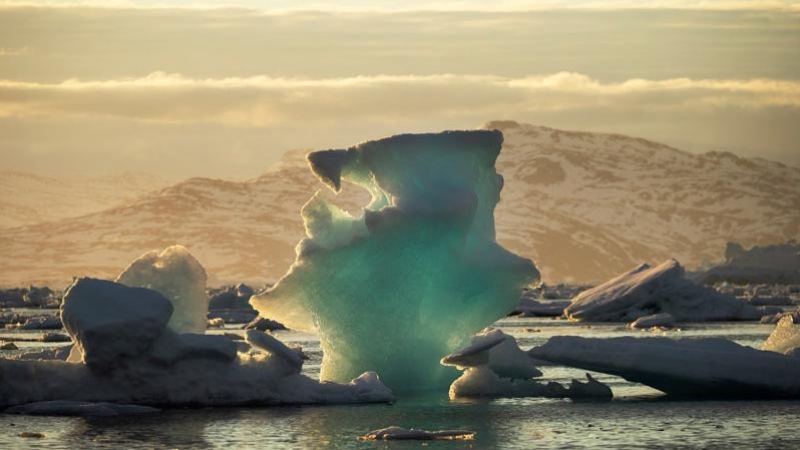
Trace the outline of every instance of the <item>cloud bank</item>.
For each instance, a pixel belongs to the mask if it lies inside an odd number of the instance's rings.
[[[241,78],[197,79],[175,74],[155,72],[143,77],[100,81],[68,80],[52,84],[0,80],[0,118],[79,118],[95,116],[165,123],[211,122],[234,127],[275,127],[298,122],[332,122],[344,117],[354,120],[400,122],[440,116],[468,118],[524,117],[534,113],[563,113],[593,109],[606,110],[605,114],[621,114],[626,112],[687,114],[712,113],[725,109],[756,110],[772,108],[800,109],[800,81],[760,79],[742,80],[696,80],[685,78],[658,80],[633,79],[618,83],[603,83],[584,74],[564,72],[549,75],[514,78],[444,74],[440,75],[390,75],[319,79],[300,79],[260,76]]]

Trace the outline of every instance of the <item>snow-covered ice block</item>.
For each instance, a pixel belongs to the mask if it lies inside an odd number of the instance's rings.
[[[710,288],[694,284],[684,277],[684,269],[676,260],[671,259],[655,267],[644,264],[596,287],[582,292],[572,302],[563,312],[569,319],[595,321],[631,322],[641,317],[662,313],[670,313],[677,321],[686,322],[730,320],[759,320],[764,312],[744,301],[721,294]]]
[[[7,408],[3,413],[10,414],[31,415],[54,416],[113,416],[147,414],[161,411],[159,409],[147,406],[101,402],[96,403],[64,400],[55,400],[51,401],[47,401],[24,404]]]
[[[174,311],[168,325],[170,329],[178,333],[203,333],[206,329],[209,300],[206,291],[207,276],[204,269],[194,256],[183,246],[175,245],[167,248],[160,253],[156,251],[148,252],[133,262],[117,277],[116,282],[131,287],[141,287],[157,291],[171,302]]]
[[[652,337],[643,338],[625,337],[604,339],[567,336],[556,336],[541,346],[533,348],[530,352],[534,357],[570,366],[619,376],[627,380],[644,384],[672,395],[696,398],[800,398],[800,359],[768,351],[761,351],[719,338],[673,340],[668,338]]]
[[[61,318],[66,330],[75,342],[73,351],[79,353],[83,362],[93,369],[102,371],[112,368],[122,359],[139,356],[149,350],[155,340],[163,334],[173,310],[171,303],[158,292],[142,288],[133,288],[109,281],[87,278],[79,278],[67,289],[61,308]]]
[[[431,431],[416,429],[408,429],[395,426],[391,426],[386,428],[372,431],[358,438],[362,441],[395,440],[473,440],[476,434],[474,431],[462,430],[443,430]]]
[[[373,199],[356,217],[316,195],[301,209],[307,236],[296,246],[297,258],[287,274],[270,289],[251,298],[250,302],[262,315],[281,322],[291,329],[318,332],[323,353],[321,379],[343,382],[365,371],[375,371],[395,390],[421,390],[445,387],[457,376],[457,371],[439,364],[440,358],[467,344],[469,336],[508,314],[517,306],[522,288],[538,280],[539,274],[530,260],[514,255],[496,243],[494,213],[504,181],[494,167],[503,142],[501,132],[481,130],[395,136],[345,149],[314,152],[307,156],[311,169],[325,184],[338,192],[346,181],[368,191]]]

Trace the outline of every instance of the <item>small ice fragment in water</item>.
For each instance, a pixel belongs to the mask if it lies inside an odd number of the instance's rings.
[[[415,429],[408,429],[395,426],[391,426],[386,428],[372,431],[358,438],[358,440],[363,441],[392,440],[473,440],[476,434],[474,431],[462,430],[446,430],[430,431]]]

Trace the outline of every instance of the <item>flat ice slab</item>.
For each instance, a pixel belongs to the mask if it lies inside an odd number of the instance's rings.
[[[726,398],[749,399],[800,398],[800,359],[773,352],[758,350],[719,338],[699,339],[640,338],[626,337],[605,339],[568,336],[558,336],[552,338],[545,344],[530,351],[531,355],[537,358],[587,370],[616,375],[633,382],[638,382],[675,396],[698,398]]]
[[[460,430],[446,430],[430,431],[415,429],[407,429],[395,426],[391,426],[386,428],[372,431],[363,436],[359,437],[359,440],[366,441],[389,440],[470,440],[474,439],[476,433],[474,431]]]

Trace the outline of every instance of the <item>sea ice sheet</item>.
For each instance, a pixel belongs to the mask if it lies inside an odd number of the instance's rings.
[[[569,336],[555,336],[543,345],[530,350],[530,354],[537,358],[570,366],[619,376],[627,380],[644,384],[672,395],[693,398],[800,398],[800,359],[773,352],[758,350],[718,338],[695,339],[643,338],[624,337],[604,339]]]

